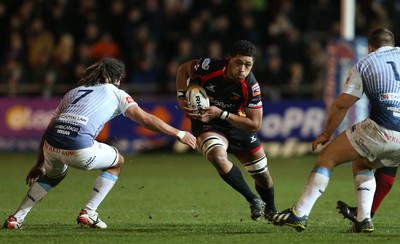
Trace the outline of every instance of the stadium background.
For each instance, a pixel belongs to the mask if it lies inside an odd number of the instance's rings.
[[[400,21],[400,0],[378,0],[356,1],[355,40],[344,40],[340,34],[341,1],[315,0],[303,1],[285,0],[206,0],[202,1],[180,0],[146,0],[140,1],[96,0],[0,0],[0,151],[36,151],[41,136],[54,109],[63,94],[75,85],[81,71],[94,61],[104,57],[113,57],[123,60],[127,67],[127,76],[122,85],[142,107],[160,117],[167,122],[183,129],[188,129],[188,122],[176,106],[175,95],[175,76],[179,64],[189,59],[203,56],[218,57],[226,55],[227,50],[236,39],[248,39],[257,46],[258,52],[253,70],[263,89],[264,105],[264,116],[260,139],[267,144],[266,150],[271,155],[293,156],[307,153],[310,147],[308,142],[321,133],[324,120],[325,108],[340,89],[340,82],[351,64],[366,53],[365,39],[369,32],[378,27],[390,28],[399,40],[399,28],[394,28]],[[152,133],[129,122],[121,116],[106,125],[98,139],[114,144],[124,152],[139,152],[149,150],[171,149],[182,152],[186,148],[177,148],[174,140]]]

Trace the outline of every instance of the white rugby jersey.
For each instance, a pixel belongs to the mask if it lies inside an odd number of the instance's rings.
[[[129,94],[122,90],[111,84],[100,84],[95,86],[81,86],[73,89],[66,94],[56,109],[53,116],[55,119],[55,125],[46,132],[45,140],[51,145],[58,148],[69,150],[76,150],[93,146],[93,142],[101,130],[108,121],[117,116],[125,113],[126,109],[136,103]]]
[[[353,66],[343,88],[343,92],[353,95],[360,98],[364,92],[370,101],[370,118],[378,124],[388,129],[400,131],[400,48],[386,46],[380,48],[364,57]]]

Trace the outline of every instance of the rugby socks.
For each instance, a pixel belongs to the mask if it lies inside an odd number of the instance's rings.
[[[379,168],[375,171],[376,189],[372,205],[371,212],[371,217],[374,217],[373,216],[378,209],[381,203],[390,191],[395,181],[396,173],[397,175],[397,167],[382,167],[384,168]]]
[[[113,175],[105,171],[104,171],[100,173],[100,174],[96,179],[94,185],[90,198],[85,208],[88,212],[90,214],[91,214],[96,211],[98,207],[115,184],[118,178],[118,176]]]
[[[251,202],[258,197],[253,193],[244,179],[242,174],[240,170],[237,166],[233,164],[233,166],[230,171],[226,174],[224,175],[220,175],[223,180],[227,183],[233,188],[244,196],[248,202]]]
[[[362,221],[366,218],[370,218],[372,202],[373,202],[376,185],[375,179],[373,173],[373,171],[369,170],[363,170],[365,171],[360,171],[355,174],[354,179],[357,201],[357,221]]]
[[[265,203],[266,205],[265,209],[270,210],[277,211],[275,206],[274,195],[274,187],[272,186],[271,188],[267,189],[265,189],[255,184],[255,187],[260,196]]]
[[[42,182],[36,181],[31,187],[22,201],[21,204],[18,209],[14,215],[17,218],[18,222],[23,222],[26,216],[29,212],[48,192],[52,187],[48,184]]]
[[[317,200],[324,192],[329,182],[332,172],[332,171],[324,167],[320,166],[315,166],[312,171],[308,179],[307,183],[303,192],[299,200],[295,206],[295,210],[297,214],[297,216],[301,217],[305,215],[308,216],[310,213],[312,208]]]

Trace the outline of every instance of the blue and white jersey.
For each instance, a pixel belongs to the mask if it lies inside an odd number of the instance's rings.
[[[125,113],[126,109],[136,103],[129,94],[122,90],[111,84],[101,84],[94,86],[81,86],[71,90],[64,97],[58,106],[54,113],[53,118],[55,118],[55,125],[47,130],[45,137],[46,141],[52,146],[58,148],[68,150],[76,150],[86,148],[92,146],[96,137],[104,126],[106,122],[119,115]]]
[[[386,46],[380,48],[369,54],[354,65],[351,70],[344,87],[343,92],[353,95],[360,98],[364,92],[365,93],[370,102],[370,118],[378,124],[388,129],[400,131],[400,48]]]

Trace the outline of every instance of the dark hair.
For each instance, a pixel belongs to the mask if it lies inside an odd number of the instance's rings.
[[[241,40],[237,41],[233,44],[230,55],[233,57],[237,55],[250,56],[254,58],[256,53],[256,48],[254,44],[246,40]]]
[[[377,48],[384,46],[393,46],[395,45],[395,41],[393,33],[389,30],[385,28],[380,28],[374,31],[369,35],[368,42],[372,47]]]
[[[113,84],[117,84],[125,75],[125,67],[124,63],[116,59],[111,58],[107,58],[101,60],[85,69],[81,78],[78,82],[78,85],[90,86],[107,83]]]

